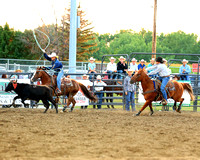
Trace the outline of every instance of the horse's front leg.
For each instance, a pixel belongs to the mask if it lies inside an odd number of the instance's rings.
[[[106,93],[106,97],[109,97],[111,95],[108,93]],[[110,107],[107,103],[107,108],[111,108]],[[106,99],[106,102],[109,103],[108,99]]]
[[[139,116],[140,114],[146,107],[152,103],[152,101],[151,100],[147,100],[143,106],[137,114],[135,114],[135,116]],[[152,110],[153,110],[153,109],[152,108]]]
[[[149,105],[151,113],[150,111],[150,115],[152,116],[154,112],[152,106],[152,101]]]
[[[176,103],[178,102],[174,101],[173,109],[175,112],[176,108]]]

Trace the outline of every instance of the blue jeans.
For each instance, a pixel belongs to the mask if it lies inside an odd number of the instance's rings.
[[[170,77],[160,77],[158,78],[162,81],[161,86],[161,88],[160,88],[163,95],[163,97],[167,102],[167,94],[165,88],[167,84],[170,79]]]
[[[57,79],[57,86],[59,89],[60,91],[61,89],[61,79],[64,73],[62,69],[58,74]]]
[[[154,79],[155,77],[156,79],[156,75],[149,75],[149,77]]]
[[[89,76],[89,80],[92,80],[93,78],[93,74],[91,73],[96,73],[92,71]],[[95,80],[95,75],[94,78]],[[88,72],[89,74],[89,71]]]
[[[189,80],[189,75],[181,75],[180,78],[180,80],[188,80],[189,82],[190,78]]]
[[[120,74],[118,74],[118,79],[122,79],[121,73],[122,75],[123,71],[124,70],[118,70],[116,71]]]
[[[127,92],[126,98],[126,102],[125,109],[128,111],[130,111],[130,101],[131,103],[132,111],[136,111],[135,106],[135,101],[134,92]]]
[[[100,109],[101,109],[102,101],[103,94],[101,90],[100,92],[96,92],[95,95],[96,95],[98,99],[98,103],[97,108]]]
[[[111,74],[116,72],[114,72],[109,70],[108,69],[107,73],[112,73],[108,75],[108,79],[116,79],[117,78],[116,75]]]

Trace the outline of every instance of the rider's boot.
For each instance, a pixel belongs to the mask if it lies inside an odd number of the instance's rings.
[[[162,105],[165,106],[167,105],[167,102],[164,98],[162,101]]]
[[[58,87],[55,92],[56,92],[57,95],[61,95],[61,91]]]

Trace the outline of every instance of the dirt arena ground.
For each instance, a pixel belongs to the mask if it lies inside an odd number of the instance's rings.
[[[200,113],[188,112],[184,112],[180,114],[172,112],[156,112],[153,116],[149,116],[147,111],[143,113],[140,117],[132,117],[133,113],[120,110],[95,110],[91,109],[85,110],[76,110],[71,113],[63,113],[55,114],[55,110],[50,110],[44,115],[42,109],[4,109],[0,108],[0,159],[63,159],[78,160],[87,159],[91,160],[102,159],[117,159],[121,160],[144,159],[151,159],[155,160],[160,159],[200,159]]]

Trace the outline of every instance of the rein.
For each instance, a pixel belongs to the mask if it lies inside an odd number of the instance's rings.
[[[146,94],[154,92],[157,92],[155,84],[155,81],[153,81],[154,86],[154,90],[147,91],[142,93],[143,95]]]

